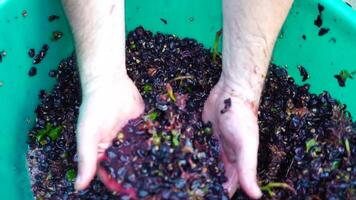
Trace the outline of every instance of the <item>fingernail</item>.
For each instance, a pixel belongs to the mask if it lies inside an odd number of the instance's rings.
[[[257,199],[261,198],[263,194],[262,193],[259,187],[257,186],[254,187],[254,192],[256,196],[256,200]]]
[[[81,190],[77,187],[79,187],[81,180],[80,176],[77,176],[75,183],[75,190],[78,190],[76,191]]]
[[[260,198],[261,198],[263,194],[259,188],[256,193],[259,199]]]

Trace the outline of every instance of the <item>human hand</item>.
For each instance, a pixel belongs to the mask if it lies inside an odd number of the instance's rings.
[[[255,199],[260,198],[262,194],[257,183],[256,175],[257,165],[257,157],[259,137],[257,118],[257,103],[254,103],[244,98],[243,92],[234,90],[227,84],[225,79],[221,78],[211,92],[205,104],[203,114],[203,121],[212,123],[214,132],[218,138],[222,147],[221,157],[225,165],[226,175],[228,182],[223,186],[228,190],[230,198],[235,192],[239,185],[246,193],[250,197]]]
[[[89,185],[96,173],[98,161],[105,151],[112,144],[112,139],[116,136],[118,131],[132,118],[137,118],[144,110],[144,104],[141,95],[130,78],[126,74],[123,77],[112,79],[103,80],[92,83],[90,88],[86,88],[83,92],[83,100],[80,108],[80,112],[77,129],[77,136],[79,163],[78,169],[79,171],[75,186],[76,190],[83,190]]]

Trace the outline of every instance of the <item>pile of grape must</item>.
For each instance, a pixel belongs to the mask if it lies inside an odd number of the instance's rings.
[[[75,192],[74,185],[78,164],[76,152],[75,130],[81,99],[81,90],[75,55],[63,60],[53,74],[58,81],[51,92],[41,91],[39,97],[41,101],[36,110],[37,118],[35,127],[30,131],[28,160],[33,191],[36,199],[228,199],[227,193],[222,186],[227,179],[224,174],[224,165],[219,159],[220,148],[210,124],[203,124],[201,117],[203,106],[211,89],[218,80],[221,72],[221,56],[211,56],[211,52],[193,39],[181,39],[175,36],[158,33],[154,34],[139,27],[128,34],[126,45],[126,65],[128,73],[138,88],[145,102],[145,112],[141,117],[131,120],[118,134],[100,162],[98,173],[105,182],[106,188],[97,177],[86,190]],[[260,140],[258,170],[259,183],[264,194],[263,199],[351,199],[355,196],[356,180],[355,158],[356,148],[355,124],[345,106],[334,99],[326,92],[316,95],[309,92],[309,85],[297,86],[285,69],[271,65],[267,77],[259,109]],[[248,199],[240,189],[232,199]],[[304,68],[303,79],[308,79]]]

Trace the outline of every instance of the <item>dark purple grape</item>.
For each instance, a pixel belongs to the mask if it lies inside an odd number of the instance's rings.
[[[29,76],[32,77],[36,75],[37,73],[37,68],[35,67],[31,67],[28,73]]]
[[[28,54],[30,58],[33,58],[35,55],[35,49],[31,48],[30,50],[29,48]]]

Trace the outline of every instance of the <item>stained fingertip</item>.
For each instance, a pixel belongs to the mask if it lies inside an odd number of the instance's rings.
[[[75,184],[75,186],[74,186],[76,191],[80,191],[84,189],[82,185],[82,182],[80,176],[77,176]]]
[[[228,180],[228,182],[224,183],[223,186],[228,192],[229,197],[231,198],[235,193],[239,185],[238,186],[238,181],[237,177],[229,177]]]
[[[103,152],[110,147],[111,143],[111,140],[110,143],[108,142],[98,144],[98,152]]]
[[[251,192],[250,197],[256,199],[257,199],[261,198],[263,194],[262,193],[258,185],[256,184],[258,183],[253,183],[250,187]]]
[[[96,172],[97,158],[97,148],[95,139],[88,137],[86,138],[80,138],[80,142],[78,142],[78,154],[79,158],[78,167],[78,176],[75,183],[75,189],[78,190],[84,190],[89,185],[91,181],[94,177]]]
[[[79,166],[79,174],[76,179],[75,186],[76,191],[83,190],[88,187],[92,179],[94,178],[96,170],[96,162],[92,163],[86,162],[82,162]]]
[[[81,187],[80,188],[81,179],[79,175],[76,177],[75,185],[76,186],[74,186],[76,191],[82,190],[80,189]]]
[[[254,173],[243,174],[243,172],[239,178],[240,182],[240,185],[243,190],[249,197],[253,199],[257,199],[261,198],[263,194],[262,193],[257,183],[257,181]]]

